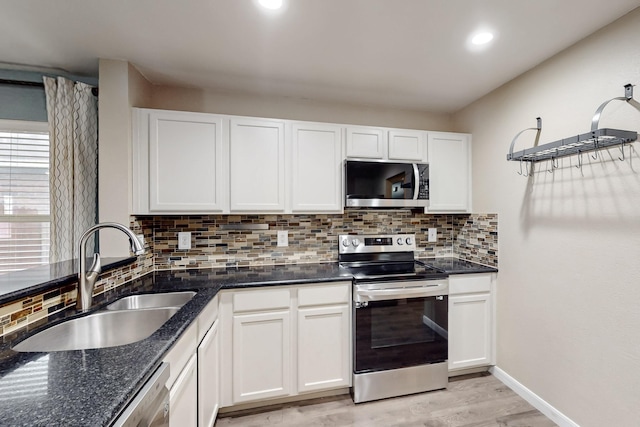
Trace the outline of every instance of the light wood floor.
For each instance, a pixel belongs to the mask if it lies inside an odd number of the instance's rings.
[[[436,427],[551,427],[556,425],[494,377],[490,375],[484,375],[451,381],[446,390],[437,391],[359,404],[355,405],[349,396],[345,395],[315,400],[309,403],[299,402],[236,414],[225,414],[216,422],[215,427],[238,426],[248,427],[275,426],[333,427],[340,426],[377,427],[407,427],[411,426]]]

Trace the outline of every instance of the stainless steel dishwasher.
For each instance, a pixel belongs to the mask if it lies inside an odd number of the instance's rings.
[[[166,386],[170,371],[168,363],[162,363],[161,365],[120,415],[119,415],[111,426],[118,427],[169,427],[170,406],[169,401],[169,391]]]

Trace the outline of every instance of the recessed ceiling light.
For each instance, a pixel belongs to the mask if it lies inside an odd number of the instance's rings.
[[[482,32],[473,36],[472,41],[471,39],[472,44],[477,45],[483,45],[488,43],[493,40],[494,36],[492,33],[488,32]]]
[[[259,4],[263,7],[271,10],[275,10],[280,9],[283,5],[283,0],[259,0]]]

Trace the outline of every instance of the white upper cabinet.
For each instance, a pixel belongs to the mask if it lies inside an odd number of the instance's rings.
[[[230,211],[235,212],[285,212],[285,150],[284,121],[246,118],[231,118],[230,123]]]
[[[209,114],[140,109],[134,109],[133,168],[133,213],[181,213],[222,212],[227,209],[227,201],[226,166],[228,162],[225,142],[223,117]]]
[[[291,208],[292,212],[343,212],[342,196],[343,192],[342,179],[342,127],[334,125],[324,125],[316,123],[304,123],[294,122],[291,127],[292,143],[292,199]]]
[[[471,135],[465,134],[321,123],[134,108],[133,113],[132,214],[320,213],[344,213],[343,167],[345,158],[395,162],[429,162],[430,205],[425,213],[471,212]]]
[[[428,146],[430,201],[428,212],[471,212],[471,158],[470,135],[466,134],[435,132],[428,132]]]
[[[357,159],[374,159],[394,161],[426,161],[426,132],[418,130],[381,128],[375,127],[349,126],[346,129],[346,157]]]
[[[360,158],[383,159],[385,154],[386,141],[385,138],[385,132],[382,128],[353,126],[346,127],[346,156],[349,158]]]
[[[425,160],[425,152],[426,132],[414,130],[405,130],[398,129],[394,130],[390,130],[388,134],[388,160],[408,160],[421,161]]]

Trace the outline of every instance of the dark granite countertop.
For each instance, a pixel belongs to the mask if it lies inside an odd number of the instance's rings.
[[[101,349],[40,353],[21,353],[11,350],[12,345],[43,327],[78,315],[73,308],[3,337],[0,347],[0,425],[23,426],[98,426],[109,425],[158,367],[166,353],[207,304],[221,289],[352,280],[340,270],[337,263],[321,264],[304,264],[268,267],[253,267],[201,270],[157,271],[146,275],[96,298],[94,304],[99,309],[124,295],[136,293],[161,292],[172,290],[197,290],[197,294],[157,331],[146,339],[129,345]]]
[[[498,272],[497,268],[484,265],[453,257],[442,257],[440,258],[434,258],[420,259],[424,264],[444,271],[449,274],[465,274]]]

